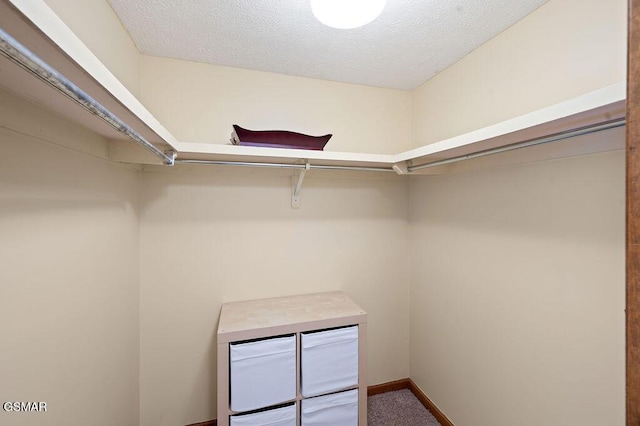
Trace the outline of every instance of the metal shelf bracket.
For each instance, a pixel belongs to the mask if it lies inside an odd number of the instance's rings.
[[[309,162],[306,162],[303,168],[294,171],[292,178],[292,191],[291,206],[294,210],[300,208],[300,195],[304,178],[307,171],[310,170],[310,166]]]

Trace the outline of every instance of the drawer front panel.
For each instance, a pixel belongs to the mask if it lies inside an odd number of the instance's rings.
[[[296,426],[297,407],[294,403],[289,406],[248,414],[230,416],[230,426]]]
[[[301,392],[304,397],[318,395],[358,385],[358,326],[301,334]]]
[[[326,426],[330,425],[351,426],[358,426],[358,389],[353,390],[327,395],[320,396],[302,400],[302,406],[301,410],[302,414],[301,423],[302,426]]]
[[[237,344],[230,344],[230,406],[233,411],[248,411],[279,404],[296,398],[296,337],[293,335]]]

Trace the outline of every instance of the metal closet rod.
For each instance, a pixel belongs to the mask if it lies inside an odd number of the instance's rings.
[[[621,118],[599,123],[543,137],[533,139],[522,142],[468,154],[409,167],[406,169],[410,172],[423,169],[486,156],[510,151],[518,149],[545,144],[575,137],[586,135],[603,131],[625,126],[627,120],[623,117]]]
[[[0,28],[0,53],[70,99],[111,126],[116,130],[124,134],[132,140],[160,158],[167,165],[173,165],[175,157],[174,153],[165,154],[105,107],[36,55]]]
[[[550,135],[500,147],[427,163],[415,166],[410,166],[406,169],[410,173],[417,170],[449,164],[465,160],[469,160],[486,156],[549,143],[599,132],[625,126],[627,120],[623,117],[620,118]],[[300,164],[263,163],[257,162],[242,162],[211,160],[185,160],[176,159],[175,164],[197,164],[220,165],[281,168],[304,169],[306,165]],[[394,168],[346,166],[339,166],[317,165],[310,164],[310,169],[339,170],[351,170],[381,172],[395,172]]]
[[[237,166],[251,167],[270,168],[304,169],[306,168],[306,164],[268,163],[270,162],[246,162],[232,161],[210,160],[200,160],[176,159],[174,164],[191,164],[214,165]],[[376,167],[346,166],[316,165],[310,163],[308,169],[329,170],[369,171],[374,172],[395,172],[392,168]]]

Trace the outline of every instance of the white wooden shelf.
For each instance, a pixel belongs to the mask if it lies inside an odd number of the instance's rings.
[[[395,162],[411,161],[415,164],[427,163],[514,144],[601,123],[624,118],[626,114],[626,83],[619,83],[533,112],[464,134],[398,154],[395,158]]]
[[[191,143],[178,141],[109,71],[42,0],[0,0],[0,27],[19,41],[124,121],[160,150],[176,152],[178,160],[184,160],[292,164],[308,161],[311,165],[385,169],[405,172],[408,166],[414,166],[505,146],[616,119],[623,119],[626,113],[625,104],[626,90],[623,82],[496,124],[448,139],[396,154],[378,154],[249,147],[220,144]],[[114,161],[157,164],[161,162],[102,121],[0,54],[0,86],[20,96],[33,101],[77,122],[110,140],[110,159]],[[613,143],[597,144],[590,148],[558,149],[558,156],[574,155],[622,148]],[[546,157],[554,158],[554,149],[549,149]]]
[[[163,151],[175,150],[176,140],[108,69],[97,58],[51,9],[41,0],[0,0],[0,27],[15,39],[134,129],[148,141]],[[3,55],[0,55],[0,85],[7,90],[47,108],[84,126],[100,135],[115,141],[129,141],[125,143],[141,161],[160,162],[133,143],[124,135]]]
[[[178,143],[178,158],[221,161],[276,162],[286,164],[292,164],[304,159],[314,164],[363,167],[391,167],[395,165],[406,166],[407,161],[417,165],[447,159],[514,144],[601,123],[624,118],[626,111],[626,87],[624,83],[620,83],[494,125],[408,151],[393,155],[267,148],[246,147],[233,145],[213,144]],[[618,146],[599,146],[598,150],[618,149]],[[569,155],[565,150],[563,156]]]
[[[314,164],[362,167],[381,167],[392,168],[396,156],[391,155],[343,152],[277,148],[253,147],[232,145],[192,143],[179,142],[177,146],[179,159],[262,162],[275,162],[285,164],[295,164],[302,159],[307,160]]]

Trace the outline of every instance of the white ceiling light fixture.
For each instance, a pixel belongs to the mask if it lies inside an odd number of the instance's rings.
[[[371,22],[380,15],[385,6],[386,0],[311,0],[311,7],[314,14],[319,21],[328,26],[339,29],[350,29],[363,26]]]

